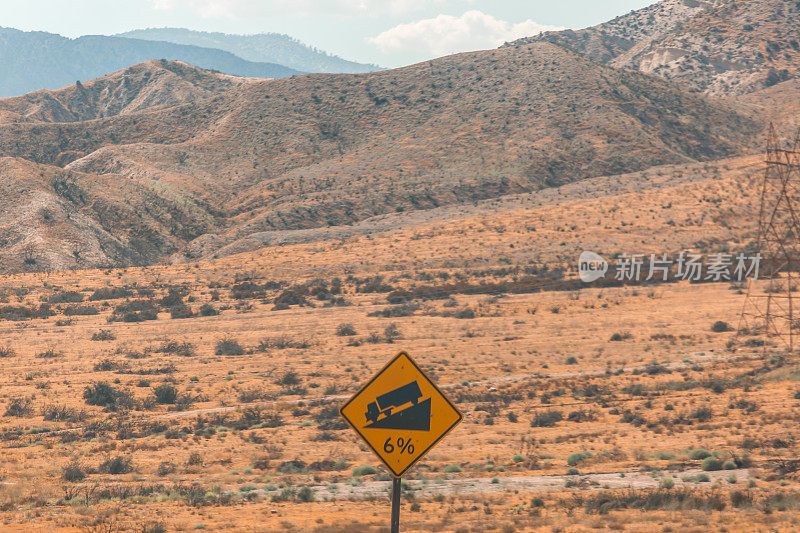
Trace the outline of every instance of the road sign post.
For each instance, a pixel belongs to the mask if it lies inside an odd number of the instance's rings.
[[[401,483],[402,483],[401,478],[393,477],[392,496],[392,503],[391,516],[390,533],[399,533],[400,511]]]
[[[399,512],[402,476],[464,418],[462,414],[407,353],[402,352],[395,357],[340,408],[340,414],[345,420],[373,451],[393,475],[391,529],[392,533],[399,532]]]

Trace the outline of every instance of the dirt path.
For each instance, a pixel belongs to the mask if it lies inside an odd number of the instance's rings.
[[[463,478],[420,480],[409,480],[403,482],[404,487],[418,496],[457,495],[500,493],[508,491],[531,492],[550,491],[568,488],[567,483],[572,484],[571,488],[586,490],[619,489],[645,489],[658,487],[662,477],[636,471],[572,475],[532,476],[513,476],[489,478]],[[391,486],[391,481],[364,481],[359,484],[345,483],[337,483],[311,486],[317,500],[344,500],[388,497]],[[745,484],[750,477],[749,469],[728,470],[713,472],[705,472],[695,469],[678,472],[659,472],[665,476],[673,479],[675,487],[708,487],[719,480],[724,484],[730,484],[729,478],[735,477],[737,485]],[[682,478],[706,473],[710,481],[696,484],[692,481],[684,482]],[[279,495],[282,489],[268,490],[258,489],[260,493],[268,496]]]

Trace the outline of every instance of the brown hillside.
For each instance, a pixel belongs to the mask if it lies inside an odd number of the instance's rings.
[[[22,96],[0,100],[0,123],[35,122],[77,122],[118,115],[124,115],[154,109],[163,108],[197,100],[220,93],[243,83],[245,79],[207,71],[187,64],[173,61],[148,61],[85,83],[73,85],[56,91],[42,90]]]
[[[529,191],[591,177],[645,169],[654,165],[700,161],[733,155],[747,149],[760,125],[722,104],[684,93],[654,78],[606,67],[550,43],[536,43],[522,47],[457,55],[401,69],[365,75],[310,75],[281,80],[253,81],[214,96],[162,109],[107,102],[103,109],[129,109],[127,113],[70,123],[16,122],[0,130],[0,152],[46,165],[64,165],[72,185],[96,201],[74,203],[73,195],[61,196],[128,246],[137,243],[129,257],[165,257],[200,236],[204,252],[257,232],[348,224],[390,212],[423,209]],[[216,77],[210,89],[199,83],[204,95],[218,89]],[[124,71],[109,78],[124,87]],[[119,203],[126,208],[109,211],[106,206]]]

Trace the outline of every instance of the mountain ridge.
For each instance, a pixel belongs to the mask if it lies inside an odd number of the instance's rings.
[[[74,84],[76,80],[93,79],[146,61],[160,59],[179,60],[206,69],[213,69],[228,74],[246,77],[285,77],[302,73],[281,65],[250,62],[225,51],[186,45],[95,35],[71,39],[55,34],[44,32],[25,32],[11,28],[0,28],[0,49],[5,50],[0,60],[0,97],[18,96],[42,89],[56,90]]]
[[[117,34],[117,36],[148,40],[162,41],[220,49],[234,54],[246,60],[257,62],[277,63],[299,71],[319,73],[362,73],[382,70],[376,65],[364,64],[347,60],[306,45],[288,35],[276,33],[264,33],[243,35],[196,31],[183,28],[166,27],[139,29]]]

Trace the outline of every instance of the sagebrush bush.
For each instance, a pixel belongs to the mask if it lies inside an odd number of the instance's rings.
[[[335,333],[339,336],[353,336],[357,334],[355,329],[353,325],[349,323],[341,323],[337,328]]]
[[[245,353],[245,349],[241,346],[237,340],[229,337],[228,338],[224,338],[218,341],[215,348],[215,355],[226,355],[233,356],[242,355]]]
[[[98,468],[98,472],[116,475],[133,472],[133,467],[131,457],[120,455],[107,460],[101,463]]]
[[[86,478],[86,474],[81,466],[77,462],[73,461],[64,467],[62,474],[62,479],[69,482],[79,482]]]
[[[153,391],[154,395],[157,403],[162,404],[175,404],[178,397],[178,393],[177,389],[173,386],[168,384],[163,384],[156,387]]]
[[[553,427],[559,421],[563,420],[563,415],[561,412],[553,410],[549,410],[547,411],[542,411],[535,414],[531,424],[532,427]]]

